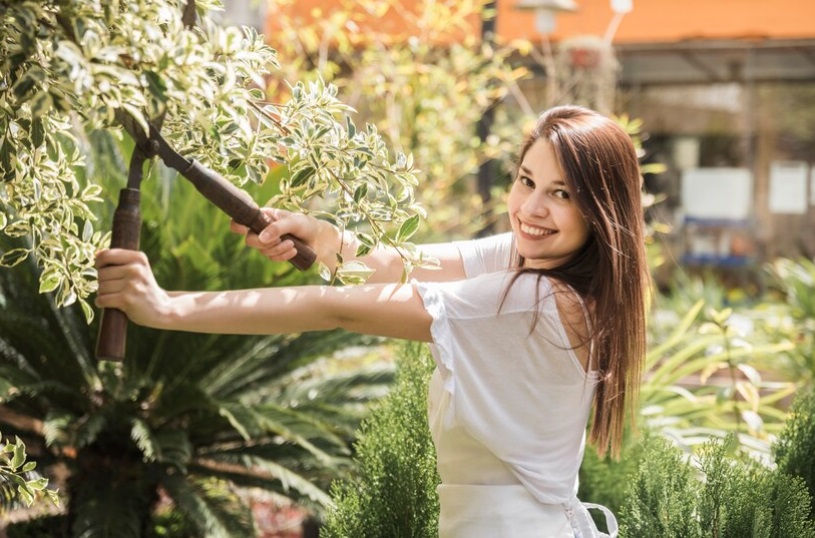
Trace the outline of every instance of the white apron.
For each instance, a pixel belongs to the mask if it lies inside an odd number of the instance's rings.
[[[437,461],[442,483],[438,488],[440,505],[439,538],[613,538],[617,536],[617,523],[612,514],[603,507],[581,503],[574,497],[563,503],[546,504],[539,501],[523,486],[507,465],[469,435],[461,426],[445,427],[443,421],[450,399],[437,370],[431,379],[428,402],[430,429],[437,451]],[[599,533],[586,508],[596,508],[605,512],[610,534]]]

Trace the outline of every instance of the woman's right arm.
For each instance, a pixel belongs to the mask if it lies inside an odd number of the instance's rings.
[[[381,245],[363,257],[357,258],[355,254],[359,245],[354,234],[347,231],[343,233],[331,223],[309,215],[268,208],[262,208],[271,218],[272,223],[258,235],[246,227],[238,224],[233,221],[230,226],[233,231],[245,235],[247,245],[258,250],[269,259],[275,261],[286,261],[297,255],[293,243],[287,240],[281,240],[281,236],[289,234],[299,238],[313,248],[317,255],[317,260],[327,266],[333,273],[337,264],[337,254],[340,254],[345,262],[356,260],[361,261],[375,271],[368,280],[369,283],[395,283],[400,281],[403,270],[403,260],[395,248]],[[464,266],[458,248],[452,242],[418,246],[419,250],[428,257],[438,260],[439,264],[438,268],[416,268],[411,273],[411,277],[421,281],[451,281],[465,278]]]
[[[96,305],[101,308],[115,308],[124,312],[133,323],[158,329],[217,334],[286,334],[339,328],[363,334],[430,342],[432,319],[415,287],[410,284],[368,284],[360,286],[304,286],[198,292],[167,292],[157,284],[146,256],[142,252],[124,249],[101,250],[95,255],[99,279]]]

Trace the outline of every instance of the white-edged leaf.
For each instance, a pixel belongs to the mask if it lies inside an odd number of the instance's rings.
[[[30,253],[30,250],[25,248],[18,248],[5,252],[0,259],[0,266],[5,267],[13,267],[23,262],[27,258]]]

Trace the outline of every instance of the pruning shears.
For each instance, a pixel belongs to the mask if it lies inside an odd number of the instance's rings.
[[[195,161],[182,156],[159,134],[164,119],[163,115],[148,123],[147,131],[129,114],[122,112],[117,115],[117,120],[133,139],[136,145],[130,159],[127,186],[120,191],[119,202],[113,217],[111,248],[139,249],[139,235],[141,223],[140,206],[140,188],[143,177],[143,162],[156,157],[160,158],[167,166],[176,170],[193,184],[199,192],[237,222],[248,227],[258,234],[273,221],[259,207],[249,195],[214,171]],[[115,309],[105,309],[102,314],[96,351],[97,359],[120,361],[124,359],[126,343],[127,317],[122,311]],[[298,269],[305,270],[312,266],[317,254],[306,244],[294,236],[284,234],[283,239],[293,241],[298,254],[290,261]]]

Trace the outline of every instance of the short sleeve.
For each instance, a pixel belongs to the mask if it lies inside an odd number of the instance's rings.
[[[454,242],[460,253],[464,266],[466,277],[471,278],[482,274],[505,270],[509,268],[512,262],[513,249],[514,247],[512,233],[503,233],[487,237],[464,241],[458,241]]]

